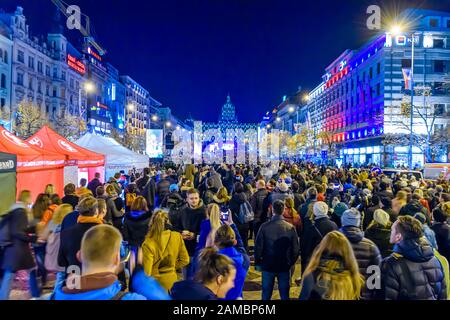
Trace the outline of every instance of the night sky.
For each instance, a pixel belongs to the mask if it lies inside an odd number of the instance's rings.
[[[243,122],[259,122],[266,111],[270,110],[281,102],[283,95],[295,93],[299,85],[306,89],[312,89],[319,84],[325,67],[347,48],[356,49],[375,33],[366,28],[366,8],[372,4],[380,4],[383,11],[382,17],[391,16],[407,7],[450,11],[450,0],[413,1],[341,0],[275,0],[271,1],[259,0],[140,0],[64,0],[69,4],[79,5],[83,13],[89,16],[94,27],[97,41],[109,52],[105,58],[125,75],[129,75],[144,86],[154,98],[172,109],[173,113],[183,119],[190,115],[195,119],[206,121],[216,121],[229,92],[236,107],[239,120]],[[33,35],[48,31],[56,8],[50,0],[1,0],[0,7],[9,12],[14,10],[17,5],[23,6]],[[73,44],[80,43],[78,31],[66,30],[65,34]]]

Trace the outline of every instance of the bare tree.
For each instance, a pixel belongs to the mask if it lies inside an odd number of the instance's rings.
[[[29,101],[23,100],[18,106],[16,124],[14,130],[17,135],[23,139],[27,139],[35,133],[46,124],[48,124],[48,118],[42,114],[40,108],[36,105]]]
[[[56,131],[61,135],[70,140],[73,141],[81,137],[86,131],[87,127],[86,122],[83,118],[76,115],[72,115],[67,112],[63,116],[59,117],[55,117],[55,121],[53,123],[52,128]]]
[[[322,144],[327,146],[328,158],[333,162],[335,159],[337,155],[337,151],[336,144],[333,138],[334,138],[332,133],[328,131],[321,131],[317,136],[318,139],[321,139],[322,143]]]
[[[437,152],[436,146],[442,147],[446,147],[450,141],[447,135],[444,135],[438,132],[434,132],[434,126],[441,113],[433,107],[429,101],[429,99],[431,92],[429,88],[424,88],[421,92],[424,96],[424,105],[420,106],[414,105],[412,110],[413,114],[413,129],[414,127],[422,126],[425,130],[425,134],[416,133],[414,128],[412,134],[413,146],[417,147],[426,155],[427,162],[432,162],[433,154]],[[408,140],[411,130],[411,126],[409,120],[411,109],[410,96],[404,95],[401,105],[401,114],[403,118],[400,123],[401,127],[408,131],[407,138]],[[403,145],[408,145],[409,143],[401,144]]]

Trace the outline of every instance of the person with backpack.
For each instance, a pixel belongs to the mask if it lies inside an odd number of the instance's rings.
[[[40,296],[40,289],[38,285],[36,269],[36,264],[31,251],[30,244],[36,242],[38,236],[32,235],[28,232],[28,215],[29,207],[32,203],[31,194],[29,190],[22,190],[18,198],[18,201],[5,216],[1,217],[0,224],[0,269],[3,273],[0,290],[0,300],[8,300],[14,278],[17,271],[22,270],[27,270],[29,277],[30,288],[32,296],[36,298]]]
[[[64,269],[58,265],[58,257],[60,242],[61,224],[65,216],[73,211],[72,205],[68,204],[61,204],[55,211],[51,220],[38,238],[38,242],[46,243],[44,265],[47,272],[53,272],[57,273],[57,277],[56,281],[64,281],[64,274],[61,277],[61,273],[64,273]]]
[[[290,280],[290,270],[297,260],[299,256],[299,241],[297,233],[294,226],[285,221],[282,216],[285,206],[283,201],[278,200],[273,203],[273,211],[274,215],[270,221],[264,223],[261,227],[256,238],[255,245],[255,268],[262,270],[262,300],[271,300],[275,279],[277,278],[281,300],[289,300]]]
[[[233,260],[236,271],[236,275],[233,288],[229,290],[225,297],[225,300],[235,300],[243,298],[243,289],[246,276],[250,266],[250,261],[248,257],[245,253],[245,249],[242,247],[237,249],[236,246],[238,242],[236,238],[237,235],[231,226],[227,224],[222,224],[216,231],[214,235],[214,244],[218,249],[218,253],[226,256]]]
[[[169,213],[169,217],[170,221],[173,226],[177,226],[179,223],[179,217],[180,209],[184,206],[185,202],[183,198],[180,194],[179,192],[179,188],[177,184],[172,184],[169,189],[170,193],[165,197],[161,204],[161,207],[164,208],[168,209]]]
[[[315,251],[303,274],[303,278],[301,283],[300,300],[358,300],[361,295],[361,289],[364,284],[364,277],[359,273],[358,265],[351,246],[347,238],[341,233],[337,231],[330,231],[323,239]]]
[[[244,244],[244,246],[248,251],[248,242],[249,224],[254,218],[253,210],[248,200],[242,183],[236,182],[234,185],[234,192],[231,199],[229,203],[229,208],[233,216],[233,221],[235,221],[238,230]]]
[[[119,269],[121,262],[120,254],[122,241],[122,237],[119,231],[115,228],[109,225],[99,225],[92,228],[85,233],[81,241],[79,256],[82,264],[82,271],[81,275],[74,275],[71,277],[80,277],[77,281],[73,281],[69,278],[65,286],[61,282],[55,287],[54,291],[49,298],[51,300],[169,300],[170,298],[163,288],[152,278],[145,275],[140,267],[132,276],[132,287],[129,292],[122,291],[122,286],[117,277],[117,271]],[[79,283],[80,287],[75,287],[70,284]]]
[[[182,237],[180,233],[170,230],[169,226],[170,224],[167,212],[158,209],[152,216],[148,232],[142,245],[143,268],[146,275],[154,277],[165,290],[169,291],[177,280],[177,271],[188,265],[190,261],[188,253]]]

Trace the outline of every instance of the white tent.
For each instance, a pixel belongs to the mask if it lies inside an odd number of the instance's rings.
[[[138,169],[142,169],[149,166],[149,158],[148,156],[136,153],[126,148],[112,138],[89,133],[74,142],[78,145],[89,150],[106,155],[105,156],[105,165],[106,177],[108,178],[112,176],[120,170],[125,170],[125,172],[134,168]]]

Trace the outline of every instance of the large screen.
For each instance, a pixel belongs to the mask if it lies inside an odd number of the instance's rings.
[[[163,158],[163,130],[161,129],[147,129],[146,134],[146,151],[147,155],[151,158]]]

